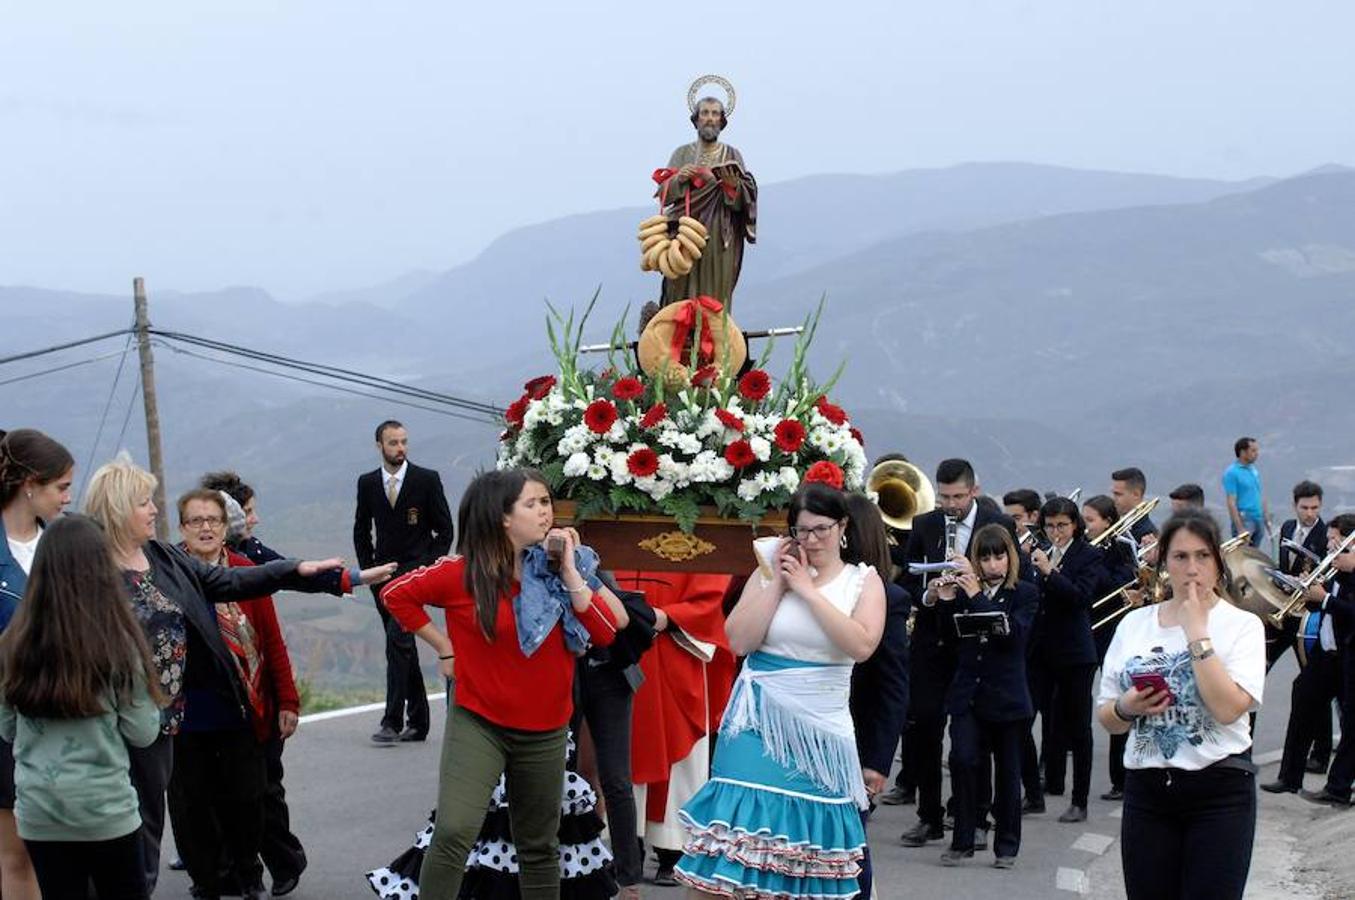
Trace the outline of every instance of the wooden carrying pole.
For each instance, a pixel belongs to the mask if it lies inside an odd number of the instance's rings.
[[[146,432],[150,470],[157,480],[153,501],[159,512],[156,521],[156,537],[162,541],[168,541],[168,514],[165,490],[165,477],[161,445],[161,438],[154,373],[154,364],[148,330],[149,324],[144,279],[136,276],[134,284],[135,327],[138,343],[142,392],[146,424]]]

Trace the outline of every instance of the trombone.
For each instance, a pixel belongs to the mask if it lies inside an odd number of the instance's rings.
[[[1093,610],[1129,590],[1139,586],[1148,594],[1145,605],[1159,602],[1163,599],[1168,582],[1168,576],[1157,568],[1141,563],[1135,579],[1116,589],[1092,604]],[[1243,532],[1236,537],[1220,544],[1220,554],[1223,555],[1236,548],[1247,544],[1250,539],[1250,532]],[[1137,608],[1126,603],[1094,623],[1091,627],[1093,631],[1109,623],[1132,609]]]
[[[1091,545],[1099,547],[1108,546],[1122,535],[1130,533],[1131,529],[1141,520],[1149,515],[1156,507],[1160,498],[1155,497],[1139,503],[1098,536],[1090,541]]]
[[[1266,621],[1274,628],[1281,629],[1285,618],[1298,612],[1304,605],[1308,589],[1317,584],[1324,584],[1336,575],[1335,562],[1337,558],[1348,550],[1355,542],[1355,531],[1346,538],[1306,575],[1299,579],[1290,596],[1288,602],[1274,612],[1265,616]]]

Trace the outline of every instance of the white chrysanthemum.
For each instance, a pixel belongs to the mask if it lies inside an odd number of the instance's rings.
[[[750,502],[756,499],[762,492],[762,486],[753,478],[741,480],[736,491],[738,497],[743,500]]]
[[[586,473],[591,463],[589,455],[585,452],[574,452],[568,457],[563,466],[563,474],[568,477],[578,477]]]
[[[800,477],[797,471],[793,467],[785,466],[780,469],[778,473],[778,479],[782,487],[793,493],[798,487],[800,482]]]
[[[703,439],[711,436],[722,435],[726,430],[724,425],[717,417],[714,410],[707,410],[701,419],[700,423],[695,430],[696,437]]]
[[[619,485],[623,485],[631,483],[634,479],[628,468],[627,455],[620,453],[615,453],[609,466],[612,481]]]
[[[622,419],[618,418],[614,423],[606,435],[606,440],[612,443],[619,443],[624,442],[627,438],[627,430]]]
[[[760,461],[765,462],[770,459],[771,451],[771,443],[765,438],[758,436],[753,436],[748,438],[748,442],[755,457]]]
[[[529,430],[545,421],[547,416],[547,410],[545,404],[539,401],[531,401],[528,405],[523,417],[523,430]]]
[[[614,449],[607,445],[600,444],[593,449],[593,457],[596,464],[606,467],[610,467],[617,453]]]
[[[676,460],[669,454],[660,454],[659,459],[659,477],[672,482],[679,487],[685,487],[689,482],[689,465]]]
[[[609,473],[608,468],[597,463],[592,463],[587,468],[586,474],[589,479],[595,481],[600,481],[606,479]]]

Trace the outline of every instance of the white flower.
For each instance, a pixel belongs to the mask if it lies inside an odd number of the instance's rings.
[[[770,458],[771,452],[771,443],[766,439],[759,436],[753,436],[747,439],[755,457],[760,461],[766,462]]]
[[[623,420],[618,418],[606,435],[606,440],[613,443],[621,443],[627,439],[627,430]]]
[[[778,478],[781,485],[788,491],[793,492],[798,488],[800,481],[800,477],[797,471],[793,467],[785,466],[780,469],[778,473]]]
[[[592,460],[586,452],[574,452],[568,458],[564,464],[563,469],[563,474],[568,477],[578,477],[585,474],[588,470]]]
[[[742,480],[739,484],[736,492],[738,497],[745,501],[752,501],[756,499],[762,491],[761,485],[753,478]]]
[[[595,481],[603,480],[608,476],[608,471],[607,467],[596,463],[591,463],[587,468],[586,474],[589,479]]]
[[[609,467],[611,475],[612,481],[619,485],[623,485],[631,483],[634,479],[629,470],[626,454],[621,453],[615,453]]]

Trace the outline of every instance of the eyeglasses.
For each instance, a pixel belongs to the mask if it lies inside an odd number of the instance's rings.
[[[818,539],[824,538],[839,523],[831,523],[829,524],[814,526],[790,526],[788,530],[791,537],[798,541],[804,541],[811,537]]]
[[[197,516],[183,520],[183,525],[192,528],[201,528],[205,526],[214,528],[219,527],[225,524],[225,519],[215,516]]]
[[[1074,523],[1070,521],[1064,521],[1062,522],[1047,522],[1045,526],[1045,530],[1060,531],[1070,530],[1074,528]]]

